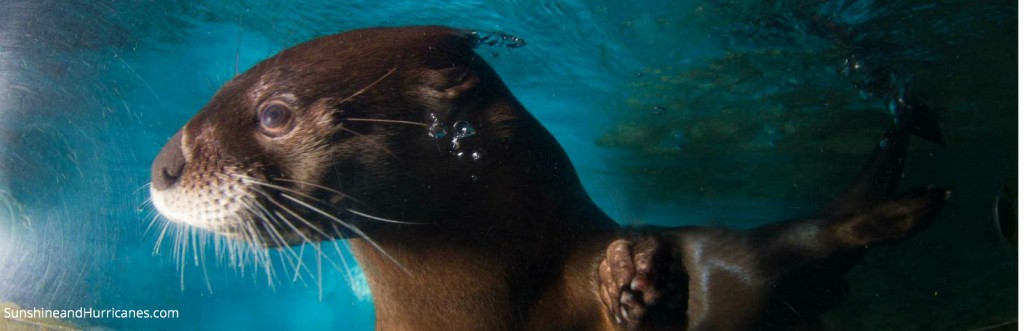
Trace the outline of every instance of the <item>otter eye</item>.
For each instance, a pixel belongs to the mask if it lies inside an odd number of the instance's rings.
[[[292,120],[292,110],[287,106],[280,103],[271,103],[263,108],[259,114],[259,122],[262,129],[265,133],[271,136],[280,136],[290,131]]]

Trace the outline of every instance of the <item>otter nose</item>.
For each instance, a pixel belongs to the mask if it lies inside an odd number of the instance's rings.
[[[164,190],[174,185],[180,177],[186,163],[184,155],[181,146],[182,145],[181,138],[182,134],[179,130],[163,148],[156,157],[153,162],[151,170],[151,179],[153,188],[157,190]]]

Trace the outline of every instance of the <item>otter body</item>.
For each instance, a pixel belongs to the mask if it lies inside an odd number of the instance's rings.
[[[492,69],[472,51],[477,41],[473,33],[443,27],[369,28],[316,39],[280,52],[227,83],[198,114],[181,129],[157,156],[152,168],[152,203],[168,221],[269,248],[338,239],[350,239],[353,252],[366,272],[376,306],[378,330],[612,330],[625,328],[741,328],[759,324],[775,292],[765,290],[791,271],[804,265],[761,268],[764,265],[792,264],[792,256],[811,262],[847,254],[849,241],[859,245],[901,239],[930,221],[942,200],[933,189],[891,200],[875,190],[842,198],[869,201],[815,219],[780,223],[774,230],[731,232],[697,228],[622,229],[593,203],[582,187],[570,162],[556,140],[523,108]],[[715,272],[723,264],[750,271],[748,288],[765,298],[756,305],[742,305],[744,292],[727,291],[735,274]],[[876,224],[883,234],[847,241],[843,245],[808,245],[859,233],[864,224]],[[797,238],[787,234],[805,232],[805,224],[828,224],[839,231],[822,231]],[[909,226],[899,232],[878,221],[898,219]],[[729,324],[731,313],[744,311],[742,324]],[[761,247],[777,247],[772,256],[757,253]],[[814,252],[794,254],[790,247],[802,247]],[[696,275],[713,275],[695,287]]]

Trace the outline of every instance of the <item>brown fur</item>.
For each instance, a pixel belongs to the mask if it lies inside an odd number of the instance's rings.
[[[225,216],[202,216],[197,225],[225,235],[273,246],[350,237],[354,253],[366,273],[376,304],[378,330],[609,330],[631,326],[616,323],[599,294],[598,265],[607,258],[605,249],[625,233],[592,202],[583,189],[567,156],[550,134],[515,99],[492,69],[472,51],[473,42],[461,31],[439,27],[366,29],[320,38],[283,51],[226,84],[157,159],[153,167],[154,201],[203,199],[197,191],[225,173],[237,172],[284,189],[236,183],[230,194],[257,196],[256,203],[268,209],[294,211],[294,217],[261,217],[256,207]],[[776,276],[785,272],[761,266],[790,263],[775,259],[789,254],[757,255],[762,247],[780,247],[781,252],[819,239],[858,238],[859,233],[879,234],[876,228],[859,226],[873,214],[857,212],[822,218],[813,222],[849,224],[823,236],[791,237],[799,222],[780,227],[779,239],[754,240],[760,233],[690,228],[651,230],[660,249],[672,250],[672,267],[663,274],[697,280],[700,271],[710,271],[709,288],[692,284],[664,296],[689,298],[686,308],[657,311],[658,302],[650,302],[653,317],[669,328],[746,328],[760,322]],[[273,138],[261,133],[257,113],[268,102],[284,102],[294,109],[294,130]],[[361,229],[372,242],[323,215],[283,198],[287,194],[298,196]],[[466,120],[478,133],[461,141],[456,151],[452,143],[454,124]],[[384,218],[422,224],[389,224],[344,213],[349,207]],[[426,133],[435,119],[450,132],[437,140]],[[812,244],[811,261],[834,255]],[[732,265],[745,273],[715,272],[715,266]],[[737,281],[745,277],[755,281],[740,287]],[[633,324],[655,328],[656,322]]]

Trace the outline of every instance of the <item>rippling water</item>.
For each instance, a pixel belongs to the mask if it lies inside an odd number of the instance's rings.
[[[144,208],[149,162],[172,133],[198,110],[224,81],[283,48],[319,36],[366,26],[436,24],[512,33],[528,41],[526,48],[480,48],[513,91],[567,149],[589,191],[603,208],[622,223],[723,225],[742,227],[812,212],[852,176],[889,120],[887,104],[899,90],[925,99],[942,117],[948,147],[914,141],[905,185],[939,184],[952,188],[955,197],[934,226],[907,244],[876,250],[850,274],[851,298],[827,320],[842,329],[968,329],[1016,319],[1016,247],[1001,242],[991,224],[993,199],[1003,184],[1016,182],[1017,120],[1016,3],[1011,1],[752,1],[427,1],[241,1],[100,2],[12,1],[0,5],[0,297],[25,307],[181,309],[181,318],[173,320],[79,320],[80,327],[123,329],[371,329],[374,313],[358,277],[325,267],[320,281],[309,275],[279,277],[271,287],[262,276],[211,261],[176,260],[166,248],[154,255],[156,237]]]

